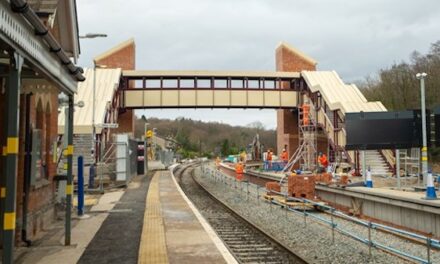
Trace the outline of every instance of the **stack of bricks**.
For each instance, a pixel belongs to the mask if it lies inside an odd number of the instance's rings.
[[[288,179],[288,194],[289,196],[299,198],[314,199],[315,195],[315,188],[316,176],[314,175],[304,176],[306,175],[291,175]]]
[[[278,194],[273,192],[276,192],[280,193],[281,192],[281,188],[279,183],[277,182],[267,182],[265,188],[266,186],[267,194],[269,195],[273,195]]]
[[[339,184],[340,183],[342,185],[347,185],[349,181],[348,175],[341,175],[340,180]]]
[[[316,182],[322,182],[320,183],[330,184],[332,182],[332,178],[333,178],[331,173],[323,173],[321,174],[317,174],[316,177]]]

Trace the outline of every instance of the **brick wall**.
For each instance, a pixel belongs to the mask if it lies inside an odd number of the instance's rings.
[[[291,110],[277,110],[277,147],[279,152],[287,145],[289,156],[293,154],[299,146],[298,131],[298,115],[296,111],[292,112]],[[283,43],[276,48],[276,71],[299,72],[305,70],[312,71],[316,70],[316,64],[311,62],[298,52],[287,45]]]
[[[32,239],[40,231],[52,223],[55,217],[54,213],[55,185],[53,178],[56,173],[56,165],[52,159],[52,145],[57,139],[58,105],[57,93],[48,93],[43,95],[47,100],[44,105],[38,106],[36,93],[31,96],[30,105],[30,126],[34,129],[38,128],[43,130],[41,137],[41,148],[43,152],[43,156],[42,161],[47,165],[47,175],[36,181],[35,185],[31,185],[29,194],[28,215],[28,223],[27,227],[29,239]],[[20,98],[20,123],[18,167],[17,190],[17,230],[16,232],[17,236],[21,233],[22,225],[22,220],[23,200],[24,192],[23,188],[24,184],[25,152],[25,123],[26,113],[25,96],[23,93]]]
[[[277,141],[278,153],[286,144],[290,155],[294,153],[299,146],[298,129],[298,115],[296,111],[292,113],[292,110],[277,110]],[[316,71],[316,63],[304,57],[304,55],[285,44],[280,44],[276,50],[276,71],[283,71],[300,72],[304,70],[309,71]],[[328,140],[325,134],[321,131],[317,136],[317,151],[320,152],[327,153],[328,149]]]
[[[111,50],[103,56],[99,56],[96,61],[97,64],[105,65],[109,68],[120,68],[123,70],[135,70],[135,61],[136,49],[135,44],[133,40],[129,40],[122,44],[122,46],[115,48],[113,51]],[[117,129],[112,129],[112,133],[134,133],[135,119],[134,110],[127,110],[124,112],[119,114],[118,118],[118,122],[119,126]]]

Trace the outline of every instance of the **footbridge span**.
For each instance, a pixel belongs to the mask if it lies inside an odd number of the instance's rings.
[[[344,83],[335,71],[269,72],[240,72],[216,71],[123,71],[119,87],[120,103],[120,109],[188,108],[233,108],[282,109],[291,109],[293,119],[295,114],[304,102],[309,102],[312,106],[312,118],[318,134],[321,139],[315,149],[320,151],[333,153],[333,159],[342,157],[349,162],[355,162],[357,158],[357,153],[345,151],[346,135],[344,123],[346,113],[355,112],[387,111],[381,102],[369,102],[355,85]],[[392,159],[385,162],[392,163]]]
[[[299,100],[299,92],[303,87],[300,77],[300,73],[294,72],[232,72],[210,71],[124,71],[121,84],[122,107],[134,109],[155,108],[288,108],[297,107]]]

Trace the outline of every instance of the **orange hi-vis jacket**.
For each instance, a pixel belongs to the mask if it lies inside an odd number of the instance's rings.
[[[283,151],[281,154],[281,160],[284,161],[288,161],[288,152],[287,151]]]
[[[243,174],[244,172],[243,164],[237,163],[235,167],[236,174]]]
[[[328,166],[328,162],[327,158],[325,154],[321,155],[323,156],[318,157],[318,161],[321,166],[326,167]]]
[[[309,125],[310,121],[309,119],[310,105],[306,104],[304,104],[302,105],[303,115],[303,124],[305,125]]]
[[[270,151],[271,152],[267,152],[267,160],[270,161],[272,160],[272,152]]]

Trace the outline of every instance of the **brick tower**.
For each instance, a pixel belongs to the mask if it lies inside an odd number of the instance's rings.
[[[106,68],[120,68],[123,70],[135,70],[135,43],[133,38],[121,43],[113,48],[94,58],[97,65],[105,65]],[[133,133],[134,129],[135,119],[134,110],[127,110],[123,113],[119,113],[118,120],[119,127],[116,129],[112,129],[112,133]]]
[[[309,71],[315,71],[316,69],[317,62],[313,59],[286,43],[282,42],[276,47],[276,70],[283,72],[300,72],[304,70]],[[290,156],[295,152],[299,145],[298,116],[297,111],[287,110],[277,110],[277,146],[278,154],[286,145]]]

